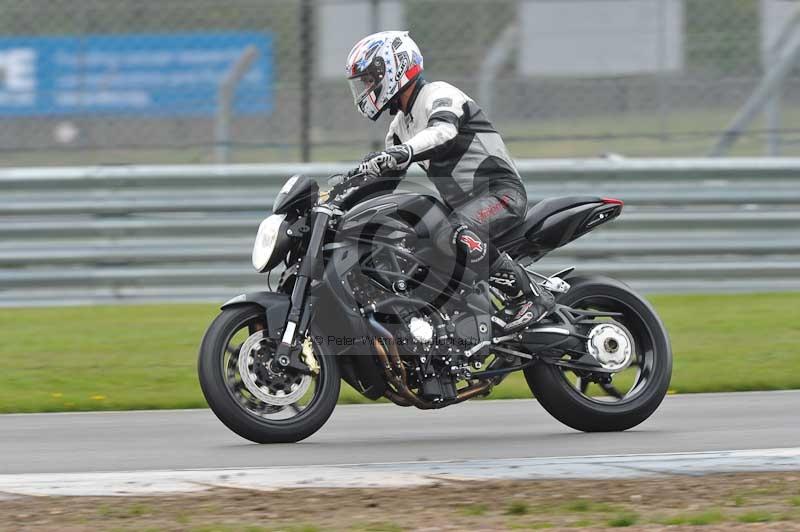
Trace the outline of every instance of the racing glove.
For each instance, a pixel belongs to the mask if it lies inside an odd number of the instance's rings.
[[[404,172],[410,165],[412,161],[412,149],[404,144],[389,147],[385,150],[380,152],[373,152],[364,157],[363,161],[359,164],[359,172],[368,177],[376,177],[384,175],[389,172]]]

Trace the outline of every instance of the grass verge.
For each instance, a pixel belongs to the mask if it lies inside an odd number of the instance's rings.
[[[31,497],[0,501],[0,530],[135,530],[212,532],[257,531],[315,532],[347,530],[381,532],[397,532],[405,530],[491,530],[592,529],[623,528],[627,530],[701,530],[709,532],[750,529],[783,531],[800,530],[800,510],[790,504],[785,495],[798,493],[797,473],[746,473],[701,477],[680,476],[653,478],[598,480],[545,480],[490,482],[440,482],[431,486],[396,489],[283,489],[268,493],[234,489],[156,497]],[[730,503],[741,493],[748,493],[745,505],[739,507]],[[759,491],[764,485],[774,489]]]
[[[0,319],[0,412],[20,412],[205,407],[197,382],[195,369],[197,348],[205,329],[218,311],[217,306],[192,304],[28,309],[1,309]],[[800,344],[800,293],[729,295],[665,295],[651,297],[671,336],[675,358],[672,390],[679,393],[785,389],[800,388],[800,357],[796,357],[796,346]],[[494,391],[492,398],[519,398],[531,396],[522,375],[513,375]],[[347,386],[342,389],[341,402],[369,402]]]
[[[632,109],[620,112],[591,114],[583,112],[573,116],[560,116],[544,119],[521,118],[516,120],[501,120],[495,124],[504,137],[514,158],[595,157],[605,153],[618,153],[630,157],[704,156],[737,112],[739,107],[716,107],[707,105],[700,108],[673,107],[663,117],[653,111]],[[112,148],[82,147],[78,145],[39,149],[5,151],[0,158],[0,166],[79,166],[105,164],[214,164],[214,149],[209,146],[183,146]],[[316,127],[314,131],[315,141],[312,151],[313,161],[359,161],[363,155],[369,139],[377,130],[356,129],[343,131],[338,127]],[[288,143],[280,146],[233,145],[232,163],[282,163],[299,161],[300,146]],[[743,134],[730,150],[730,156],[758,156],[763,154],[765,139],[759,125]],[[789,129],[800,120],[800,107],[784,100],[781,110],[783,124]],[[795,130],[784,134],[783,155],[798,155]]]

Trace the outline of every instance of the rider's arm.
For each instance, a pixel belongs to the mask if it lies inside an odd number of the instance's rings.
[[[463,107],[466,102],[464,95],[459,92],[443,88],[433,93],[427,98],[428,102],[425,107],[425,115],[427,119],[427,127],[408,140],[405,144],[412,149],[412,162],[423,161],[432,158],[436,153],[448,150],[457,136],[459,127],[464,115]]]
[[[359,166],[359,172],[368,176],[377,176],[384,175],[388,172],[404,172],[414,162],[426,161],[449,150],[456,140],[461,122],[464,118],[467,97],[455,88],[446,84],[426,93],[423,110],[414,113],[412,119],[422,121],[426,124],[425,128],[402,144],[396,132],[402,115],[397,115],[390,125],[385,141],[386,145],[385,152],[370,153]]]

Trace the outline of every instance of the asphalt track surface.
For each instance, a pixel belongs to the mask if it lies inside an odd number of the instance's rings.
[[[800,443],[800,391],[668,396],[652,418],[628,432],[584,434],[571,430],[551,418],[534,400],[468,402],[438,411],[421,411],[389,405],[340,406],[320,432],[300,444],[254,445],[231,433],[207,410],[11,415],[0,415],[0,474],[231,468],[486,459],[690,452],[794,447]]]

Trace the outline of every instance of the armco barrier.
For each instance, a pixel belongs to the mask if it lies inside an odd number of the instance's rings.
[[[320,178],[349,169],[343,164],[274,164],[266,165],[89,167],[85,168],[0,168],[0,306],[45,305],[102,302],[221,300],[240,291],[263,286],[264,279],[250,270],[249,253],[258,222],[267,214],[278,189],[289,175],[303,173]],[[800,289],[800,159],[611,159],[581,160],[525,160],[518,162],[532,202],[551,195],[592,194],[618,197],[627,203],[621,218],[542,260],[539,268],[546,273],[574,264],[584,273],[608,273],[646,291],[739,291]]]

